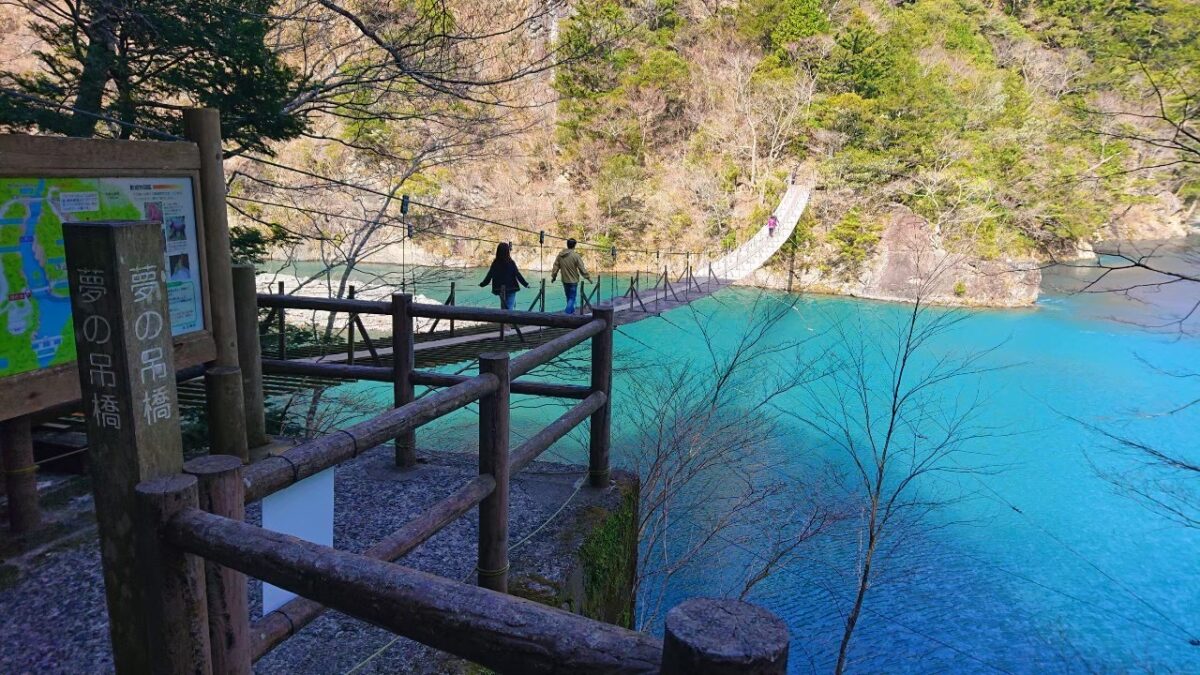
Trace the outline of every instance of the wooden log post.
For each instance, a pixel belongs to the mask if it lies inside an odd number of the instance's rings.
[[[392,326],[394,407],[398,408],[414,400],[414,387],[411,380],[411,375],[415,365],[414,328],[413,317],[411,313],[412,295],[401,292],[392,294]],[[416,465],[416,451],[415,432],[410,430],[401,433],[395,440],[395,462],[398,467],[409,468]]]
[[[118,672],[143,672],[158,675],[203,675],[214,673],[210,652],[204,564],[200,558],[165,543],[160,534],[163,527],[175,514],[198,505],[197,480],[193,476],[178,474],[140,483],[136,488],[138,558],[136,562],[140,582],[146,587],[143,595],[147,629],[145,637],[149,651],[148,668],[138,671],[122,671],[118,665]]]
[[[88,427],[88,456],[95,500],[115,670],[122,673],[152,672],[146,640],[148,628],[144,605],[145,584],[138,570],[133,517],[136,510],[135,488],[141,481],[178,473],[182,466],[182,449],[163,261],[164,240],[161,225],[154,222],[95,223],[64,223],[64,235],[82,399]]]
[[[540,298],[539,311],[545,313],[546,289],[546,279],[542,278],[540,283],[540,287],[539,298]]]
[[[204,375],[210,454],[229,455],[236,456],[248,463],[249,455],[247,429],[243,406],[244,386],[241,370],[236,367],[214,365],[206,369]]]
[[[690,675],[697,672],[712,675],[784,675],[787,671],[789,640],[786,624],[768,610],[746,602],[728,599],[692,598],[671,609],[666,616],[661,675]]]
[[[355,359],[354,353],[355,349],[355,323],[357,319],[357,314],[349,313],[347,323],[347,365],[354,365]],[[356,289],[354,285],[350,285],[348,289],[348,299],[352,300],[355,299]]]
[[[253,265],[238,264],[233,266],[233,284],[235,295],[236,322],[238,335],[238,354],[240,366],[245,417],[246,441],[249,448],[261,447],[269,441],[266,430],[260,338],[258,330],[258,308],[256,296],[256,271]]]
[[[34,459],[30,418],[22,416],[0,422],[0,451],[3,459],[5,491],[8,497],[8,515],[10,530],[13,534],[24,534],[36,529],[43,523],[37,488],[37,466]]]
[[[204,223],[204,248],[207,261],[207,284],[209,291],[210,327],[216,350],[213,366],[220,369],[211,379],[206,371],[207,410],[209,420],[220,420],[220,424],[209,424],[211,453],[247,457],[245,412],[240,379],[235,307],[232,274],[232,256],[226,210],[226,186],[223,165],[223,150],[219,113],[214,108],[184,110],[183,117],[185,137],[198,145],[200,157],[200,197]],[[236,387],[223,380],[237,380]]]
[[[251,671],[251,639],[248,619],[247,578],[243,573],[206,560],[204,570],[209,634],[213,672],[232,675],[248,675]],[[239,458],[220,455],[211,455],[194,459],[184,464],[184,472],[197,478],[199,485],[199,508],[213,514],[239,521],[244,520],[244,485],[241,473],[242,463]]]
[[[277,308],[277,328],[278,332],[277,339],[277,358],[283,360],[287,358],[286,353],[286,309],[281,306]],[[277,281],[277,293],[281,296],[285,294],[285,286],[283,281]]]
[[[611,305],[596,306],[593,310],[593,318],[605,320],[606,326],[603,331],[592,337],[591,348],[591,390],[605,393],[606,403],[591,416],[590,427],[589,460],[589,483],[592,487],[605,488],[610,484],[610,470],[609,463],[611,432],[610,428],[614,318],[614,312]]]
[[[495,391],[481,398],[479,402],[479,474],[493,476],[496,488],[479,505],[479,516],[477,579],[480,587],[506,593],[509,565],[508,553],[509,497],[510,370],[509,354],[502,352],[488,352],[480,355],[479,369],[481,374],[491,374],[497,378],[499,385]]]

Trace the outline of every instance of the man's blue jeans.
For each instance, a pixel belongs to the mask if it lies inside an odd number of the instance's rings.
[[[502,309],[510,310],[515,308],[516,291],[509,291],[505,290],[501,296],[501,303]]]
[[[566,298],[566,308],[565,310],[567,314],[574,314],[575,311],[578,283],[568,283],[564,282],[563,286]]]

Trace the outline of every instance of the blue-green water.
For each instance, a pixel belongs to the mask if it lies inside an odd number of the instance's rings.
[[[1200,371],[1200,342],[1193,337],[1143,330],[1167,309],[1182,307],[1188,296],[1164,294],[1152,306],[1113,295],[1072,295],[1050,289],[1035,309],[974,312],[950,334],[930,344],[922,359],[995,347],[986,362],[1003,368],[980,377],[984,419],[997,433],[972,443],[953,461],[982,471],[932,479],[917,488],[954,497],[904,537],[890,542],[878,563],[880,575],[869,592],[850,653],[853,672],[1200,672],[1200,647],[1188,643],[1200,636],[1200,530],[1181,527],[1117,491],[1099,474],[1127,468],[1088,423],[1197,458],[1200,405],[1168,416],[1161,413],[1200,397],[1200,378],[1177,378],[1174,371]],[[828,672],[834,663],[861,547],[858,516],[853,512],[798,549],[799,555],[754,588],[749,597],[783,616],[792,633],[792,672]],[[772,334],[779,339],[818,336],[791,359],[814,355],[828,326],[860,323],[869,328],[887,325],[907,310],[904,306],[834,298],[807,298],[799,302]],[[710,352],[690,325],[689,310],[623,327],[616,342],[617,353],[703,368]],[[818,473],[847,469],[845,455],[799,421],[784,418],[785,432],[766,452],[774,473],[815,481]],[[733,573],[756,561],[758,553],[744,546],[719,546],[669,581],[665,606],[690,596],[725,592]],[[695,305],[718,326],[716,342],[726,344],[749,322],[757,291],[729,290]],[[421,432],[423,443],[449,448],[474,446],[473,413],[444,418]],[[617,376],[616,463],[636,430],[624,426],[637,368]],[[524,403],[513,415],[515,442],[539,429],[563,409]],[[585,455],[581,437],[570,437],[552,449],[552,457],[578,461]],[[811,392],[795,391],[777,400],[778,410],[805,411]],[[782,525],[765,510],[758,525],[766,532]],[[946,407],[961,401],[962,390],[947,392]]]

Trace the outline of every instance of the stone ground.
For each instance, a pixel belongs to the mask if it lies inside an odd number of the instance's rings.
[[[100,673],[112,671],[101,571],[94,524],[77,516],[90,514],[91,496],[76,494],[62,505],[78,525],[73,532],[4,560],[0,584],[0,673]],[[476,473],[475,455],[435,453],[417,468],[403,473],[392,465],[392,449],[385,445],[337,468],[335,495],[335,548],[361,552],[429,505],[453,491]],[[578,488],[587,468],[537,462],[513,478],[510,496],[513,577],[565,583],[576,566],[574,553],[597,507],[614,510],[621,499],[616,488],[600,492]],[[255,664],[257,673],[416,673],[475,672],[470,666],[418,644],[336,612],[328,611]],[[474,570],[478,513],[473,509],[401,561],[408,566],[457,580],[469,580]],[[261,615],[261,583],[250,581],[251,621]],[[247,521],[258,522],[261,514],[257,505],[248,506]]]

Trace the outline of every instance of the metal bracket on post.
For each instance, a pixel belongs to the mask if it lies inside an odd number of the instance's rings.
[[[277,321],[278,319],[277,352],[277,358],[281,360],[286,360],[286,321],[285,310],[281,305],[278,309]],[[277,282],[277,291],[280,296],[285,295],[285,286],[283,281]]]
[[[354,313],[349,313],[347,323],[347,365],[354,365],[355,359],[354,350],[355,352],[355,331],[358,315]],[[348,299],[352,300],[355,299],[356,290],[354,285],[350,285],[348,291]]]

